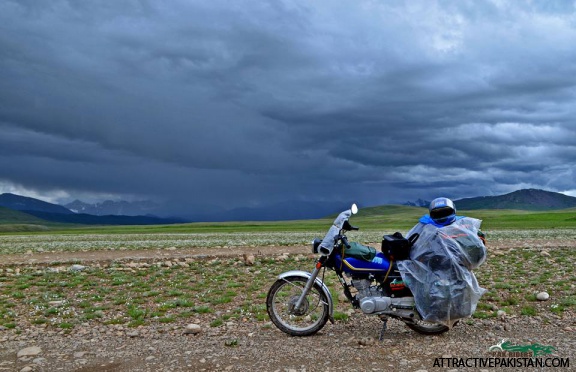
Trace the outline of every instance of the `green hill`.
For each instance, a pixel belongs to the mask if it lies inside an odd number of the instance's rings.
[[[46,221],[26,213],[13,210],[8,208],[0,207],[0,224],[40,224],[38,225],[46,224]]]
[[[23,212],[12,210],[8,208],[0,207],[0,232],[16,232],[39,231],[43,231],[47,230],[50,224],[46,221]]]
[[[458,210],[498,209],[508,209],[538,211],[557,210],[576,207],[576,197],[573,197],[559,193],[535,189],[523,189],[508,194],[496,196],[486,196],[454,200]]]

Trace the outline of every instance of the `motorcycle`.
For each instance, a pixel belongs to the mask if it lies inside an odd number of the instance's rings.
[[[321,330],[328,321],[334,323],[333,311],[334,307],[331,293],[323,280],[326,269],[336,272],[346,298],[354,308],[359,309],[365,314],[378,316],[383,322],[380,338],[382,341],[387,325],[388,318],[400,320],[413,330],[421,334],[432,335],[442,334],[450,329],[447,325],[424,321],[416,308],[414,297],[403,281],[395,261],[389,256],[379,251],[371,261],[346,255],[346,249],[352,247],[346,236],[346,232],[360,229],[349,224],[349,218],[359,210],[354,203],[350,209],[340,213],[323,239],[315,239],[312,243],[312,253],[319,254],[312,272],[294,270],[280,274],[269,290],[266,301],[267,311],[272,322],[277,328],[291,336],[310,336]],[[405,240],[410,246],[419,237],[415,236]],[[322,271],[322,280],[318,277]]]

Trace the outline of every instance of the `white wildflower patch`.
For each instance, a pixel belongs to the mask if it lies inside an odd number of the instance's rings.
[[[489,241],[501,241],[515,239],[525,240],[534,239],[543,239],[566,240],[574,240],[576,237],[576,229],[537,229],[533,230],[502,230],[486,231]]]
[[[216,233],[124,234],[57,234],[35,235],[0,235],[0,253],[8,254],[13,253],[43,252],[84,251],[113,250],[168,249],[176,249],[201,247],[208,248],[227,248],[249,246],[253,247],[264,246],[273,246],[308,245],[316,237],[324,237],[324,231],[297,232],[258,232]],[[551,229],[547,230],[499,230],[486,232],[490,241],[503,241],[511,239],[557,239],[574,240],[576,236],[576,229]],[[365,244],[378,245],[384,234],[391,234],[395,231],[369,230],[349,232],[348,237],[350,241],[357,241]]]

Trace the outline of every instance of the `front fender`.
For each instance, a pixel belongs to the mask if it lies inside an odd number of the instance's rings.
[[[322,290],[328,300],[329,310],[329,318],[332,323],[334,323],[333,314],[333,301],[332,296],[327,286],[318,278],[316,278],[315,281],[316,284],[321,287]],[[278,279],[284,279],[288,277],[299,277],[303,278],[307,280],[311,277],[312,274],[308,272],[299,270],[294,270],[292,271],[284,272],[278,276]]]

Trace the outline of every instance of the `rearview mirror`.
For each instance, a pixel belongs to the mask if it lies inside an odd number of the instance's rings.
[[[352,214],[357,214],[358,212],[358,208],[356,204],[354,204],[356,203],[352,204],[351,209]]]

